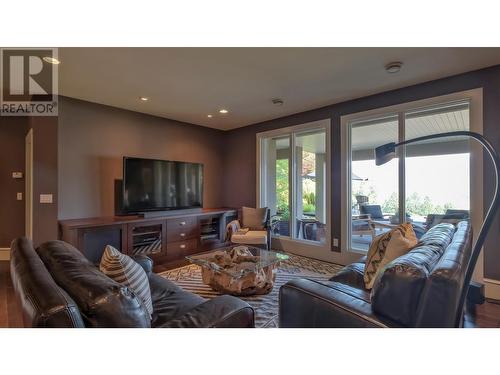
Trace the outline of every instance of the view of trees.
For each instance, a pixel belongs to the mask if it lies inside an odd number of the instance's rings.
[[[434,205],[429,196],[422,196],[415,192],[407,197],[406,202],[406,211],[411,215],[425,216],[429,214],[444,214],[446,210],[454,206],[450,203],[446,203],[443,205]],[[377,194],[373,186],[364,186],[361,183],[357,190],[353,192],[352,202],[356,202],[355,195],[361,195],[368,196],[370,204],[378,204]],[[381,205],[382,213],[393,214],[398,211],[398,198],[397,193],[393,192],[388,199],[386,199]]]
[[[289,216],[289,177],[288,159],[281,159],[276,161],[276,186],[277,210],[281,214],[281,220],[288,220]]]
[[[280,159],[276,161],[276,180],[277,208],[282,220],[288,220],[289,216],[289,180],[288,159]],[[315,196],[315,181],[311,178],[302,178],[302,207],[304,213],[314,213],[316,208],[315,205],[316,201]],[[306,176],[315,170],[315,154],[304,151],[303,153],[302,168],[302,176]]]

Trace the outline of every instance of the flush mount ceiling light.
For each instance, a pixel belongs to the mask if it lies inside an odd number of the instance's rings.
[[[402,62],[390,62],[392,63],[388,63],[385,67],[386,72],[390,73],[391,74],[397,73],[400,71],[403,64]]]
[[[219,113],[223,114],[227,114],[229,111],[226,109],[221,109],[220,108]]]
[[[281,106],[285,103],[284,102],[282,99],[278,98],[274,98],[273,100],[272,98],[272,103],[277,106]]]
[[[56,65],[60,64],[60,61],[57,59],[53,57],[48,56],[44,56],[46,57],[43,57],[43,60],[48,63]]]
[[[208,114],[207,116],[208,118],[212,118],[214,116],[212,114]]]
[[[144,97],[143,96],[139,97],[140,100],[145,102],[149,100],[149,98],[148,97]]]

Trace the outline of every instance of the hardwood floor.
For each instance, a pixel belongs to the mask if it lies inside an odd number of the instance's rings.
[[[14,291],[10,278],[9,263],[4,261],[0,261],[0,328],[7,328],[22,327],[22,313],[15,298]],[[468,317],[465,324],[466,327],[493,328],[500,328],[500,302],[486,302],[482,305],[478,305],[476,311],[476,317]],[[155,267],[156,272],[164,271],[164,267]]]
[[[10,276],[9,267],[9,262],[0,261],[0,328],[18,328],[23,327],[22,315],[22,311],[15,297],[14,291]]]

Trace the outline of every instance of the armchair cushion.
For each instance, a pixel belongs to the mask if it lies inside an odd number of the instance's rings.
[[[268,235],[267,231],[261,230],[259,231],[255,230],[251,230],[243,234],[234,233],[231,237],[231,242],[239,244],[254,245],[266,245],[267,243]]]
[[[223,295],[199,304],[181,316],[162,325],[161,328],[250,328],[254,328],[254,312],[251,306],[245,302],[235,297],[228,295]]]
[[[251,230],[261,230],[265,229],[268,213],[268,208],[264,207],[265,208],[256,208],[242,207],[242,227],[247,228]]]
[[[145,255],[136,255],[132,256],[132,259],[142,267],[148,276],[152,273],[153,267],[153,260],[149,257]]]
[[[174,283],[164,278],[153,273],[149,277],[154,312],[153,313],[151,325],[154,328],[159,327],[172,320],[176,319],[195,307],[196,306],[205,302],[203,298],[195,294],[191,293],[185,291]]]

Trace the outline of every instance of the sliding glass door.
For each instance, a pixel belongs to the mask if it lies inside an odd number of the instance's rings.
[[[347,212],[348,234],[348,248],[355,251],[363,252],[367,251],[374,237],[391,229],[400,223],[406,222],[411,223],[418,238],[439,222],[456,222],[462,220],[470,220],[471,185],[470,170],[470,158],[471,152],[469,140],[458,137],[433,140],[412,145],[399,149],[396,158],[381,166],[375,166],[374,150],[377,146],[392,142],[397,142],[426,135],[470,129],[470,104],[468,100],[449,103],[399,112],[380,117],[353,120],[347,123],[349,159],[348,167],[351,177],[348,183],[349,208]]]
[[[273,231],[273,246],[280,249],[312,256],[330,249],[330,186],[329,182],[330,170],[329,132],[330,126],[329,119],[264,133],[258,135],[258,153],[260,169],[259,173],[258,192],[259,205],[269,207],[274,222]]]

